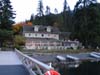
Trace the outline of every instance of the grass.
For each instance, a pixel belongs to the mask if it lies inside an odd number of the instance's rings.
[[[79,49],[75,50],[71,49],[68,49],[64,50],[27,50],[31,52],[42,53],[50,53],[54,54],[52,53],[57,54],[55,53],[60,54],[61,53],[66,54],[70,54],[75,53],[73,54],[78,53],[86,53],[96,51],[96,52],[100,52],[100,50],[88,49]],[[26,49],[25,51],[27,51]]]

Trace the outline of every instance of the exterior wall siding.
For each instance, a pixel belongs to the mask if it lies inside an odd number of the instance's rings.
[[[62,45],[62,42],[50,42],[48,41],[44,43],[43,41],[37,41],[39,42],[35,41],[32,41],[28,40],[25,45],[26,48],[29,49],[45,49],[50,50],[51,49],[58,50],[62,50],[70,48],[77,49],[78,47],[79,46],[75,44],[65,45],[66,46]]]
[[[41,33],[25,33],[24,36],[26,37],[39,38],[50,38],[59,40],[59,34],[47,34],[43,33],[45,34]]]

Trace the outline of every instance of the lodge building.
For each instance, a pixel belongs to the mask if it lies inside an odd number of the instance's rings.
[[[60,39],[60,33],[61,33],[58,28],[50,26],[46,26],[40,25],[29,26],[25,25],[24,27],[23,25],[23,30],[22,31],[23,35],[26,39],[25,48],[28,49],[45,49],[49,50],[54,49],[65,49],[73,47],[73,48],[77,48],[79,44],[79,42],[75,41],[65,41]]]

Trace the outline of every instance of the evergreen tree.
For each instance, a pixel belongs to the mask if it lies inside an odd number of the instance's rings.
[[[99,8],[100,6],[100,5],[99,5],[96,3],[90,3],[92,4],[88,5],[84,8],[85,7],[79,8],[76,10],[75,11],[74,17],[75,17],[74,21],[75,25],[74,23],[75,27],[74,35],[75,34],[74,36],[73,34],[74,37],[80,40],[83,44],[84,45],[86,46],[84,47],[91,47],[96,48],[96,46],[100,46],[99,42],[100,43],[99,37],[100,39],[100,20],[99,22],[100,18],[100,12],[99,14],[100,10]],[[85,8],[85,13],[84,11]]]
[[[78,1],[77,2],[75,6],[74,10],[78,9],[85,8],[91,4],[94,3],[92,4],[97,3],[97,0],[80,0]]]
[[[39,0],[38,9],[38,13],[36,14],[40,17],[44,15],[43,12],[43,5],[42,0]]]
[[[0,23],[1,25],[1,21],[2,17],[1,19],[2,15],[2,4],[0,0]]]
[[[56,7],[54,10],[55,14],[58,14],[58,11]]]
[[[2,13],[1,17],[1,21],[0,28],[5,29],[11,29],[12,27],[13,22],[14,24],[13,18],[14,20],[14,15],[15,15],[13,11],[12,10],[11,2],[8,0],[2,0],[0,1],[2,5],[1,13]]]
[[[64,12],[67,11],[67,2],[68,1],[64,0],[64,5],[63,10]]]
[[[34,23],[34,18],[35,20],[34,15],[33,13],[30,18],[30,23],[31,21],[33,25]]]
[[[62,16],[63,14],[63,30],[66,31],[70,31],[71,21],[71,15],[70,6],[69,8],[68,4],[66,0],[64,0],[63,12]]]
[[[13,9],[11,5],[11,4],[10,0],[0,0],[0,45],[3,46],[3,43],[8,40],[8,42],[11,38],[12,40],[13,32],[11,31],[12,29],[12,24],[14,23],[13,18],[14,20],[14,15],[15,15],[12,9]]]
[[[45,19],[43,11],[43,5],[42,0],[39,0],[38,8],[38,12],[35,18],[36,18],[36,20],[35,24],[41,25],[45,25]]]
[[[45,14],[48,15],[52,12],[50,12],[50,7],[48,6],[46,6],[46,9]]]

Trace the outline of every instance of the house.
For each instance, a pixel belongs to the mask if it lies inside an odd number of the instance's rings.
[[[49,50],[54,49],[64,49],[69,48],[70,45],[71,47],[71,44],[69,45],[70,44],[66,45],[67,42],[60,40],[60,33],[61,33],[58,28],[57,28],[50,26],[37,25],[33,26],[29,26],[25,25],[24,27],[23,25],[23,30],[22,31],[23,35],[26,39],[25,48],[28,49],[45,49]]]

